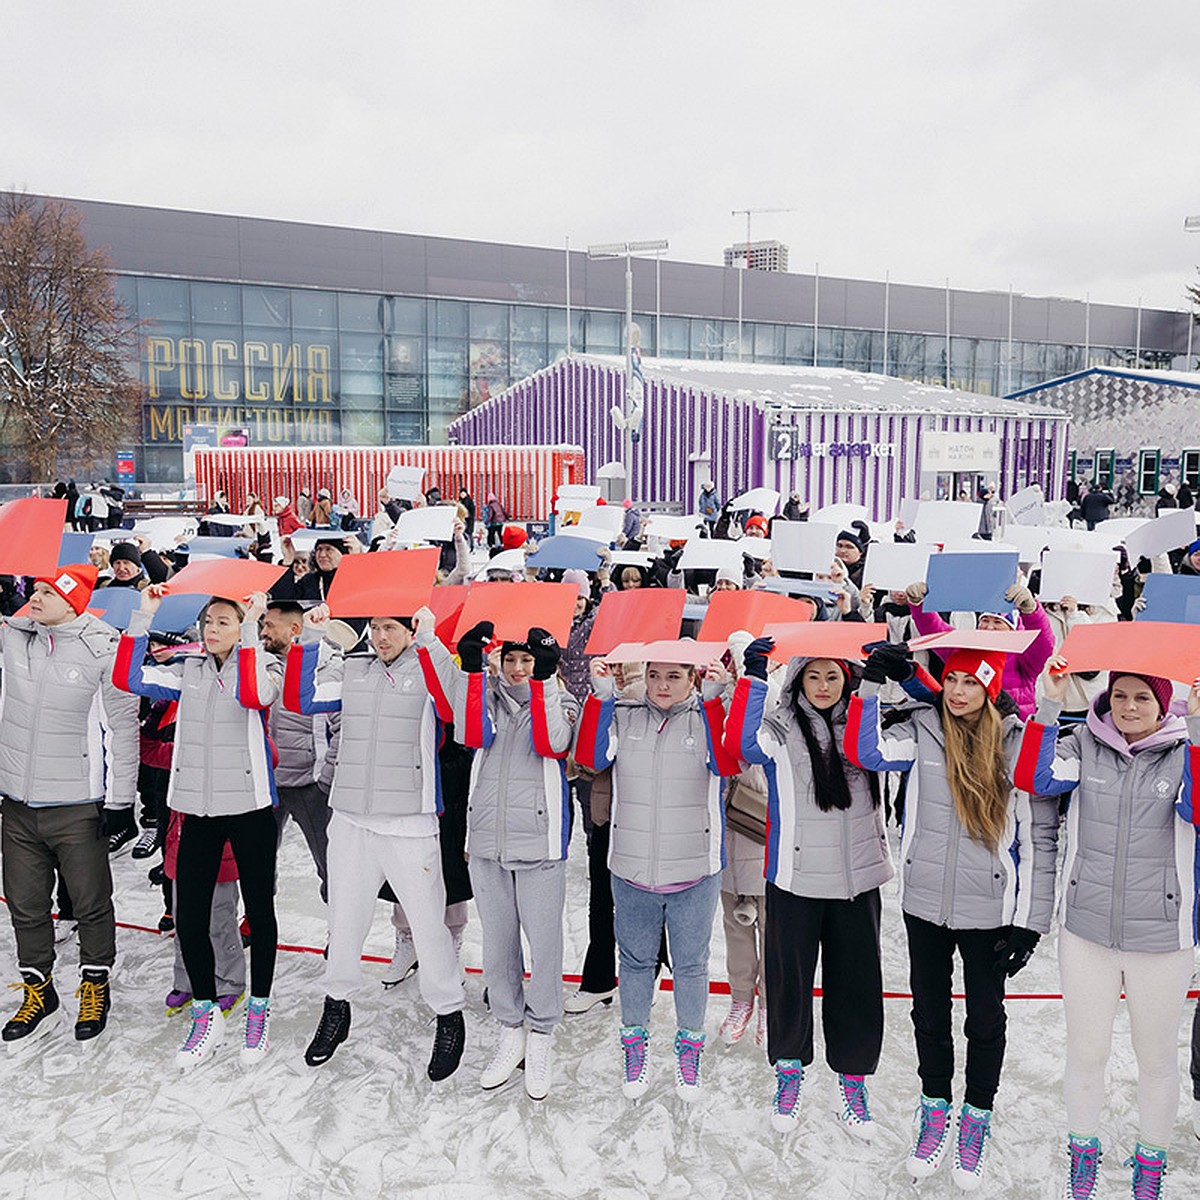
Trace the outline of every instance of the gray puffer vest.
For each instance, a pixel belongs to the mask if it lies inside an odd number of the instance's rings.
[[[4,669],[0,678],[0,792],[32,806],[66,805],[102,801],[111,807],[128,807],[134,802],[138,769],[138,701],[112,684],[112,672],[118,641],[114,629],[89,613],[60,625],[46,626],[27,618],[12,617],[0,629]]]
[[[881,808],[873,803],[868,774],[842,759],[843,768],[851,801],[849,808],[824,811],[817,804],[810,754],[797,719],[785,702],[764,723],[758,742],[771,758],[766,764],[770,826],[766,851],[766,877],[779,888],[804,897],[847,900],[884,884],[894,875]],[[846,704],[840,701],[835,707],[832,725],[802,695],[799,700],[821,752],[828,755],[832,743],[840,756],[846,724]]]
[[[698,696],[691,697],[665,712],[648,701],[615,701],[610,749],[615,758],[612,775],[612,800],[609,866],[612,873],[631,883],[650,888],[695,881],[719,872],[724,864],[724,821],[721,778],[708,768],[709,751],[705,715]]]

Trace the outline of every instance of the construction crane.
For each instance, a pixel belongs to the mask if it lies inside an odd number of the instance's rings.
[[[785,213],[792,213],[799,210],[795,208],[749,208],[738,210],[732,210],[731,216],[745,215],[746,220],[745,271],[750,270],[751,246],[751,223],[753,215]],[[739,361],[743,358],[742,339],[743,313],[743,275],[739,272],[738,279],[738,308],[737,327],[738,357]]]

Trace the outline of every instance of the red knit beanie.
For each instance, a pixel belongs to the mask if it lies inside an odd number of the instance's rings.
[[[1111,697],[1114,684],[1119,678],[1130,677],[1140,680],[1148,686],[1158,701],[1161,715],[1165,715],[1169,709],[1173,696],[1174,691],[1172,682],[1166,678],[1128,671],[1110,671],[1106,692],[1111,706]]]
[[[502,530],[501,540],[504,549],[517,549],[524,545],[527,540],[527,532],[519,526],[513,525],[507,525]]]
[[[69,564],[58,568],[54,576],[39,576],[35,582],[45,583],[67,601],[77,614],[82,614],[90,601],[98,576],[97,568],[90,564]]]
[[[1001,690],[1002,678],[1006,662],[1006,654],[1000,652],[969,649],[956,649],[947,657],[943,678],[952,672],[959,671],[969,674],[976,678],[985,689],[991,701],[995,703]]]

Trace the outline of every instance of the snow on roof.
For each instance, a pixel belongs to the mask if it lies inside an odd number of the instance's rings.
[[[1089,368],[1042,382],[1012,393],[1012,397],[1023,397],[1092,376],[1112,376],[1193,389],[1200,389],[1200,372],[1172,371],[1103,365]]]
[[[642,359],[642,371],[648,381],[657,380],[723,394],[756,404],[761,409],[785,409],[791,411],[827,411],[832,408],[847,412],[905,412],[947,415],[1014,417],[1064,417],[1061,409],[905,380],[897,377],[833,368],[699,360]],[[577,359],[624,371],[624,357],[600,355],[578,355]]]

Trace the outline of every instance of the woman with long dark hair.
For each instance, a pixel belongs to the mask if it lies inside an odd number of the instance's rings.
[[[922,1092],[917,1110],[918,1132],[906,1166],[915,1179],[935,1173],[949,1147],[954,1123],[951,1105],[954,1070],[951,984],[955,952],[962,961],[967,1013],[966,1097],[958,1116],[953,1178],[966,1191],[981,1185],[994,1100],[999,1084],[1006,1042],[1005,980],[1027,965],[1041,934],[1048,930],[1053,905],[1057,811],[1055,804],[1035,801],[1011,782],[1024,726],[1013,701],[1001,691],[1005,654],[960,648],[947,656],[941,690],[932,703],[911,708],[906,718],[884,732],[878,691],[887,678],[906,680],[914,670],[899,647],[890,645],[872,650],[858,694],[851,699],[845,736],[846,759],[865,770],[910,772],[901,845],[901,901],[908,938],[915,1041]]]
[[[725,733],[726,750],[744,761],[764,767],[768,788],[764,962],[768,1006],[767,1051],[778,1077],[771,1121],[782,1133],[797,1127],[803,1071],[813,1062],[813,991],[818,955],[822,962],[823,993],[822,1020],[827,1063],[838,1074],[842,1120],[852,1135],[867,1141],[875,1134],[864,1077],[875,1072],[881,1052],[884,1018],[880,945],[881,887],[893,874],[875,776],[845,761],[842,747],[853,673],[844,661],[826,658],[798,658],[789,663],[778,708],[768,713],[767,656],[774,644],[768,637],[751,642],[744,651],[745,673],[736,686]]]

